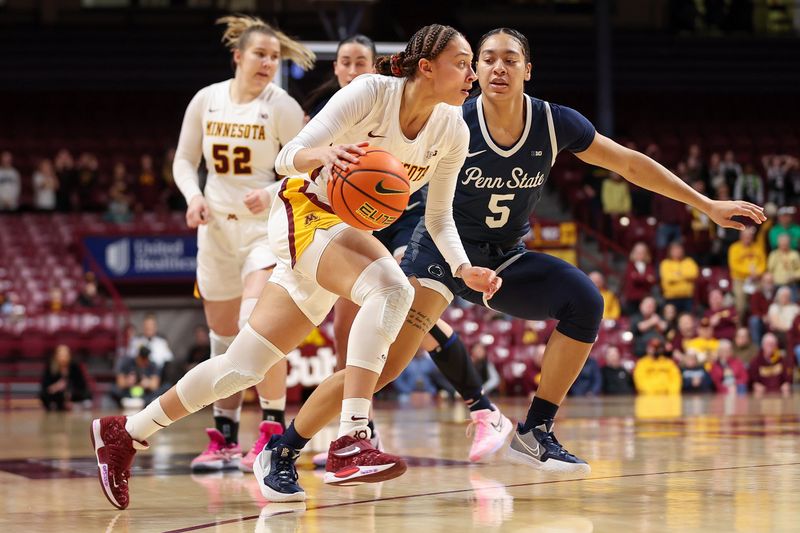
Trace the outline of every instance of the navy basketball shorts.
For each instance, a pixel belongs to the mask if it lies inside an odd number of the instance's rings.
[[[416,193],[411,197],[410,204],[417,203],[411,210],[405,212],[391,225],[379,231],[373,232],[373,234],[387,249],[391,254],[397,258],[402,257],[420,220],[424,217],[424,205],[420,202],[411,202],[417,197],[418,193]]]
[[[575,340],[586,343],[593,343],[596,339],[602,318],[604,304],[598,289],[582,271],[565,261],[547,254],[529,251],[520,242],[505,249],[493,243],[464,241],[464,247],[472,265],[493,269],[503,280],[501,288],[487,303],[482,294],[467,287],[462,279],[453,277],[449,267],[424,226],[420,224],[415,231],[400,265],[407,276],[417,278],[421,285],[436,290],[449,300],[455,295],[473,303],[493,309],[521,319],[534,320],[555,319],[559,321],[557,328],[561,333]]]

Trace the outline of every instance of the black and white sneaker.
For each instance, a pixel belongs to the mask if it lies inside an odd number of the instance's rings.
[[[511,442],[508,457],[511,461],[531,466],[542,471],[561,474],[570,474],[587,475],[591,472],[591,468],[585,461],[566,451],[556,438],[552,430],[552,425],[549,429],[543,424],[536,427],[526,433],[521,433],[523,425],[519,424]]]

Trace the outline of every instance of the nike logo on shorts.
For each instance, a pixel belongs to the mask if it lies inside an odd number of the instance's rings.
[[[405,211],[409,211],[421,204],[421,201],[418,201],[408,205],[405,210]]]

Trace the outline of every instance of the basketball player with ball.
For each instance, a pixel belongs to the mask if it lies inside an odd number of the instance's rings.
[[[430,182],[425,218],[428,230],[448,264],[449,270],[469,287],[491,299],[502,283],[491,269],[471,266],[453,221],[452,206],[458,173],[467,155],[469,132],[458,107],[465,101],[476,76],[471,66],[472,52],[467,40],[453,28],[434,24],[420,29],[407,45],[404,64],[392,64],[393,76],[363,75],[338,92],[325,107],[278,155],[275,172],[289,176],[310,172],[314,178],[286,178],[271,209],[268,228],[271,247],[279,261],[248,320],[225,353],[197,365],[164,394],[132,417],[113,416],[94,420],[90,429],[98,463],[101,487],[113,505],[123,509],[129,505],[128,481],[136,450],[147,448],[147,437],[203,407],[258,383],[272,366],[282,360],[324,319],[338,297],[349,298],[361,307],[353,323],[348,348],[339,436],[330,447],[325,481],[333,484],[388,479],[401,475],[407,467],[400,457],[380,452],[370,445],[367,422],[371,398],[391,346],[405,320],[414,320],[415,289],[422,285],[410,283],[388,251],[369,233],[347,224],[331,209],[327,194],[327,180],[347,177],[348,166],[359,166],[359,158],[375,147],[385,150],[402,162],[412,192]],[[263,495],[271,501],[303,501],[306,495],[298,484],[294,460],[307,440],[292,424],[281,437],[274,435],[253,466]],[[340,215],[365,224],[390,222],[396,210],[372,201],[367,208],[349,201],[350,192],[343,192]],[[385,198],[409,194],[400,190],[402,178],[386,177],[360,185],[368,196],[394,208],[403,206]],[[426,332],[433,324],[419,324]]]

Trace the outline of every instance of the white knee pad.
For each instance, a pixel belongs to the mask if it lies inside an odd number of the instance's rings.
[[[257,303],[258,298],[247,298],[241,300],[240,308],[238,326],[241,331],[245,326]]]
[[[347,358],[347,365],[357,366],[380,374],[384,366],[390,344],[395,340],[405,320],[413,300],[414,290],[393,258],[381,258],[370,264],[358,278],[351,292],[351,299],[361,306],[352,326],[348,343]]]
[[[394,259],[390,257],[383,257],[376,260],[366,267],[354,284],[351,290],[351,300],[363,308],[372,307],[372,312],[377,321],[378,330],[390,343],[394,341],[408,313],[414,297],[414,289]]]
[[[176,390],[181,402],[188,411],[194,412],[220,399],[226,398],[260,382],[269,368],[286,356],[281,351],[247,324],[236,337],[225,354],[207,360],[190,370],[176,385]]]
[[[235,336],[222,336],[210,329],[209,335],[210,345],[210,356],[214,357],[225,353],[228,349],[235,338]]]

